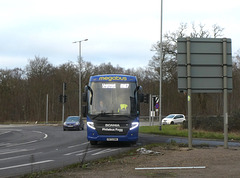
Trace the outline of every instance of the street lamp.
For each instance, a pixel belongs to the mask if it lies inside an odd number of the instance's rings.
[[[81,65],[82,61],[81,50],[81,42],[86,41],[88,41],[88,39],[83,39],[85,40],[75,41],[72,43],[79,43],[79,117],[81,117]]]
[[[159,57],[160,55],[159,64],[160,69],[159,74],[159,106],[160,104],[159,111],[159,130],[163,129],[162,128],[162,119],[161,121],[162,113],[162,63],[163,53],[162,55],[163,51],[162,38],[162,28],[163,24],[162,26],[163,16],[163,0],[161,0],[161,6],[160,21],[160,44]]]

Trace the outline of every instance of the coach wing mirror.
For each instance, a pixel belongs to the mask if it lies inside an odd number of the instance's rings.
[[[142,94],[142,89],[143,91],[142,86],[137,86],[135,90],[134,91],[134,97],[137,91],[138,100],[139,102],[143,102],[144,100],[144,94]]]
[[[134,91],[134,97],[136,93],[136,92],[141,91],[142,91],[142,86],[137,86]]]
[[[90,86],[86,85],[84,89],[83,97],[83,101],[86,102],[87,102],[88,94],[88,90],[91,92],[90,105],[92,105],[93,93],[93,91]]]

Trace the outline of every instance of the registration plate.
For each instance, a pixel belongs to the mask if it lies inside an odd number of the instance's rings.
[[[118,138],[107,138],[107,141],[118,141]]]

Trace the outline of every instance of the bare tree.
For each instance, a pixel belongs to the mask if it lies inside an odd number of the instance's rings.
[[[28,82],[27,87],[28,96],[27,100],[28,106],[29,112],[30,110],[28,117],[30,120],[42,120],[43,117],[44,119],[45,103],[45,97],[48,92],[48,85],[49,79],[52,74],[52,72],[53,66],[49,63],[47,58],[42,58],[35,56],[35,59],[31,60],[29,60],[29,64],[26,66],[26,70]]]
[[[174,32],[169,32],[164,34],[164,38],[162,46],[163,46],[163,56],[162,65],[163,81],[162,86],[163,84],[163,108],[164,106],[163,112],[166,112],[170,106],[169,102],[171,101],[171,107],[176,109],[181,108],[182,113],[185,107],[181,102],[177,102],[183,100],[183,96],[177,92],[177,63],[176,59],[177,49],[177,38],[189,36],[193,38],[203,38],[220,37],[222,34],[223,28],[217,25],[213,25],[211,30],[206,29],[205,25],[201,24],[197,26],[193,23],[192,23],[190,31],[186,23],[181,23],[178,29]],[[153,45],[151,50],[156,52],[156,53],[149,62],[148,67],[149,71],[149,75],[151,75],[153,79],[158,80],[159,78],[159,53],[160,43],[158,42]],[[207,113],[207,98],[205,94],[199,94],[196,96],[199,101],[199,106],[198,111],[201,113]],[[154,90],[158,90],[157,86]],[[172,87],[168,87],[170,84]],[[154,92],[157,93],[157,91]]]
[[[17,122],[24,118],[25,102],[25,96],[26,98],[25,89],[26,83],[24,79],[25,79],[25,72],[18,68],[16,68],[12,70],[0,70],[0,109],[1,107],[0,114],[0,121],[5,122],[3,121],[8,121]]]

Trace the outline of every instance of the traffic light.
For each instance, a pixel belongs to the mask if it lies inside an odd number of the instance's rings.
[[[149,103],[149,94],[145,94],[144,97],[144,103]]]
[[[64,90],[68,89],[67,88],[67,83],[64,83]]]
[[[62,96],[64,95],[59,95],[59,102],[62,103],[66,103],[67,101],[67,95]]]
[[[67,95],[64,95],[64,103],[68,102],[67,101]]]
[[[63,101],[63,95],[59,95],[59,102],[62,103]]]

